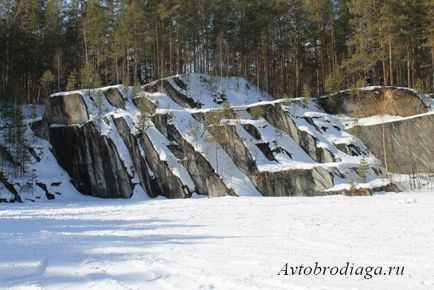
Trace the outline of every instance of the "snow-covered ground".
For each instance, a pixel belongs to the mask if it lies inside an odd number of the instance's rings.
[[[296,289],[434,289],[434,192],[377,195],[369,197],[346,197],[342,196],[278,198],[248,197],[200,198],[184,200],[103,200],[82,196],[75,201],[62,202],[58,201],[18,204],[0,204],[0,289]],[[375,276],[368,280],[358,276],[288,276],[276,275],[287,262],[289,266],[312,265],[316,262],[321,266],[344,266],[347,261],[356,266],[405,266],[403,276]]]

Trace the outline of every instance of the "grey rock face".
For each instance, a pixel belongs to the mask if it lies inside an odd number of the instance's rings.
[[[89,120],[89,117],[86,106],[81,95],[79,94],[71,94],[67,95],[58,95],[52,96],[46,99],[46,109],[44,117],[51,124],[62,124],[66,125],[79,124],[83,124]]]
[[[330,173],[322,167],[316,167],[311,169],[302,169],[273,172],[260,172],[253,175],[253,181],[259,190],[266,196],[307,196],[322,195],[325,189],[333,187],[333,179]]]
[[[13,184],[10,183],[3,174],[4,173],[0,171],[0,183],[15,197],[11,200],[8,201],[11,202],[22,202],[21,198],[19,194],[14,187]],[[4,201],[0,199],[0,202]]]
[[[113,118],[114,122],[119,133],[121,137],[126,145],[128,149],[133,162],[140,181],[141,186],[145,189],[151,197],[155,197],[163,194],[162,189],[159,185],[156,179],[157,177],[151,173],[149,165],[141,154],[144,150],[140,140],[141,136],[134,136],[131,132],[129,127],[126,122],[123,118]]]
[[[333,155],[329,150],[322,148],[317,148],[317,141],[314,136],[307,132],[299,129],[294,122],[287,112],[282,109],[281,104],[270,104],[261,106],[262,117],[274,126],[280,130],[284,131],[296,141],[300,146],[310,157],[318,162],[322,163],[329,162],[333,162],[335,159]]]
[[[314,137],[307,132],[303,131],[299,131],[300,140],[299,143],[300,145],[308,155],[312,157],[312,159],[316,160],[316,161],[320,162],[322,161],[317,159],[317,154],[316,141]]]
[[[112,198],[129,198],[132,194],[132,185],[128,174],[120,158],[112,141],[105,136],[100,134],[93,122],[89,122],[81,126],[53,127],[49,127],[49,138],[53,148],[53,152],[59,163],[70,175],[73,179],[73,183],[81,193],[99,197]]]
[[[208,130],[215,138],[215,139],[221,146],[231,158],[236,166],[244,173],[248,175],[257,170],[256,163],[252,157],[249,151],[243,143],[240,137],[237,133],[236,128],[232,125],[226,125],[224,126],[211,126]]]
[[[158,115],[153,116],[153,121],[156,126],[168,139],[173,141],[177,144],[170,148],[175,155],[177,156],[181,163],[187,170],[191,177],[196,187],[198,194],[203,194],[212,197],[231,195],[236,195],[233,190],[226,186],[218,174],[205,158],[198,152],[194,148],[187,140],[185,140],[174,125],[168,123],[167,115],[156,114]]]
[[[319,104],[327,113],[334,114],[344,114],[352,117],[359,118],[368,117],[373,115],[384,114],[403,116],[403,117],[423,113],[428,111],[428,109],[422,100],[413,92],[407,89],[403,89],[388,87],[384,88],[378,88],[371,90],[351,90],[342,92],[318,99]]]
[[[347,144],[343,143],[339,143],[341,144],[335,144],[336,148],[341,151],[347,154],[348,155],[352,156],[354,155],[353,153]]]
[[[144,131],[141,139],[143,147],[146,153],[146,160],[150,167],[156,178],[156,181],[160,189],[160,194],[169,198],[186,198],[191,196],[192,192],[190,192],[187,186],[183,184],[179,178],[170,170],[166,161],[161,160],[158,153],[154,148],[151,141]]]
[[[421,173],[434,172],[434,144],[433,140],[434,132],[434,115],[427,115],[418,117],[376,125],[366,126],[356,126],[350,129],[350,133],[360,138],[372,153],[380,160],[384,163],[384,153],[386,153],[388,170],[392,172],[405,173]],[[385,146],[383,148],[383,131],[384,133],[384,142]]]
[[[160,80],[150,84],[144,86],[144,90],[148,92],[154,92],[161,91],[161,90],[167,95],[173,99],[176,103],[183,107],[188,108],[200,108],[201,106],[202,105],[196,102],[191,98],[185,95],[174,88],[172,86],[167,80]]]
[[[328,191],[327,193],[331,195],[332,194],[339,194],[349,196],[367,196],[371,195],[375,192],[399,192],[400,190],[395,184],[391,183],[390,184],[383,186],[373,188],[369,188],[351,189],[352,190],[345,189],[337,191]]]
[[[262,117],[275,127],[285,132],[291,136],[296,142],[300,142],[299,131],[294,122],[282,109],[280,104],[271,104],[269,105],[261,106]]]
[[[316,195],[321,194],[326,189],[334,185],[332,176],[328,171],[320,167],[311,169],[285,170],[276,172],[258,171],[255,161],[238,134],[234,126],[228,125],[214,126],[207,129],[215,138],[230,157],[240,170],[250,177],[257,189],[265,196],[289,196]],[[327,149],[321,148],[317,151],[315,145],[315,141],[312,135],[299,130],[300,139],[300,143],[305,142],[302,146],[307,148],[314,154],[320,154],[319,159],[323,162],[333,162],[331,154]],[[258,137],[260,136],[259,132],[249,127],[250,132],[255,132]]]
[[[151,114],[155,113],[156,109],[157,109],[157,105],[152,102],[147,98],[144,96],[137,96],[139,97],[135,97],[133,100],[134,105],[142,112],[150,113]]]
[[[203,133],[204,127],[213,137],[209,142],[224,151],[231,159],[224,161],[232,163],[251,180],[256,189],[265,196],[308,196],[330,194],[327,190],[334,186],[334,176],[347,179],[347,172],[319,164],[340,161],[331,141],[322,135],[328,128],[326,122],[333,124],[333,119],[305,113],[304,109],[312,109],[312,101],[286,101],[256,104],[251,110],[252,119],[264,118],[267,122],[250,120],[242,107],[236,107],[229,119],[234,119],[224,125],[213,124],[208,110],[187,110],[183,112],[166,110],[159,111],[158,98],[148,98],[146,92],[135,97],[132,101],[139,111],[147,113],[155,127],[132,131],[137,111],[124,112],[126,107],[132,108],[131,100],[124,99],[117,87],[102,90],[110,105],[120,109],[111,113],[104,109],[106,124],[98,123],[101,127],[114,124],[115,135],[109,135],[117,139],[117,132],[125,144],[128,152],[118,152],[113,140],[101,134],[94,120],[90,121],[82,95],[53,96],[47,102],[47,111],[42,122],[33,124],[41,136],[48,136],[60,165],[70,174],[77,189],[83,193],[101,197],[131,197],[135,184],[139,183],[152,198],[161,195],[170,198],[189,198],[194,192],[212,197],[236,194],[229,183],[225,183],[219,174],[224,165],[216,165],[209,155],[211,151],[207,147],[205,155],[202,140],[198,144],[190,138]],[[175,77],[155,82],[143,87],[148,91],[162,91],[183,108],[199,108],[203,105],[196,102],[186,94],[187,84]],[[383,91],[378,94],[372,91],[366,100],[377,100],[379,105],[392,104],[391,112],[398,109],[396,97],[402,92]],[[324,101],[332,109],[354,112],[357,96],[353,103],[347,100],[336,99]],[[357,151],[360,144],[358,140],[353,144],[339,144],[335,147],[350,155],[365,154]],[[134,176],[130,176],[122,159],[126,153],[131,157]],[[293,166],[289,159],[300,162],[293,154],[302,153],[306,166]],[[419,105],[420,98],[404,96],[408,101],[407,105]],[[315,162],[299,150],[297,144],[312,158]],[[370,194],[370,189],[366,191],[347,194]],[[203,125],[194,122],[188,122],[191,116]],[[189,174],[188,184],[182,184]],[[185,135],[190,125],[189,138]],[[66,126],[50,126],[54,124],[60,124]],[[92,113],[96,109],[88,107]],[[415,110],[424,110],[420,106]],[[294,140],[288,140],[287,134]],[[345,129],[338,126],[339,131]]]
[[[106,90],[105,89],[104,94],[109,103],[113,106],[117,108],[120,108],[125,110],[125,102],[123,99],[122,95],[117,88],[110,88]]]
[[[325,163],[334,162],[336,161],[333,155],[328,149],[320,147],[318,147],[316,151],[317,157],[316,155],[316,160],[319,160],[320,163]]]

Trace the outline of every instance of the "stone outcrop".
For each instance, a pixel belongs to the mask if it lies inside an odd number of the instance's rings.
[[[159,154],[154,148],[150,139],[146,133],[142,135],[143,147],[146,153],[145,157],[150,168],[154,174],[156,178],[155,179],[160,189],[160,194],[169,198],[186,198],[191,196],[192,192],[190,192],[188,188],[170,169],[165,161],[161,160]]]
[[[296,124],[290,115],[287,111],[283,110],[282,104],[269,104],[260,106],[255,108],[261,113],[262,117],[275,127],[291,136],[310,157],[320,163],[334,162],[335,158],[332,153],[328,150],[324,148],[317,146],[317,141],[315,137],[310,134],[310,133],[300,129],[296,125]],[[248,111],[251,112],[256,109],[249,108]],[[307,122],[312,122],[309,118]]]
[[[142,112],[145,112],[151,114],[155,113],[158,106],[145,96],[137,96],[139,97],[135,97],[133,100],[134,105]]]
[[[389,184],[384,186],[380,186],[375,188],[361,188],[345,189],[337,191],[327,191],[326,193],[330,195],[336,194],[340,194],[348,196],[367,196],[372,195],[376,192],[400,192],[399,188],[395,185],[395,184],[391,183]]]
[[[53,126],[49,128],[49,139],[58,162],[70,175],[76,188],[84,194],[108,198],[128,198],[132,196],[133,190],[130,177],[121,160],[114,144],[107,136],[101,135],[94,122],[88,122],[81,126]]]
[[[134,188],[139,184],[151,197],[162,196],[170,198],[189,198],[195,193],[212,197],[238,194],[239,188],[233,187],[226,172],[219,172],[219,163],[210,160],[213,150],[203,149],[210,143],[224,151],[225,162],[229,162],[231,170],[237,174],[239,179],[249,183],[250,189],[265,196],[308,196],[330,194],[335,178],[349,178],[332,163],[341,162],[342,154],[358,157],[369,153],[364,149],[350,143],[333,144],[339,138],[329,141],[322,134],[333,127],[339,132],[345,129],[335,121],[320,115],[319,108],[310,101],[301,100],[258,103],[245,109],[241,107],[231,109],[230,116],[223,114],[228,120],[218,123],[211,122],[216,109],[226,113],[223,103],[212,101],[217,107],[212,110],[197,110],[203,106],[187,95],[187,85],[182,78],[172,77],[143,86],[145,91],[134,96],[122,96],[123,89],[119,87],[104,88],[100,91],[111,105],[101,109],[102,115],[89,117],[88,111],[94,113],[97,109],[94,100],[84,100],[81,94],[58,94],[49,98],[45,115],[41,122],[35,122],[33,129],[49,139],[58,162],[69,174],[75,187],[82,193],[100,197],[131,197]],[[209,141],[205,137],[192,140],[190,134],[205,134],[213,136]],[[199,126],[198,132],[185,133],[188,125]],[[168,95],[160,103],[158,94],[150,96],[149,92],[160,92]],[[335,108],[349,110],[351,106],[347,104]],[[302,114],[309,105],[313,114]],[[48,188],[43,188],[49,198],[53,197]],[[139,110],[125,111],[134,106]],[[209,100],[200,99],[209,106]],[[387,94],[385,99],[395,99]],[[139,116],[138,112],[146,113]],[[206,97],[214,98],[212,94]]]
[[[161,91],[172,98],[176,103],[183,107],[188,108],[200,108],[201,104],[196,102],[192,99],[187,96],[183,93],[175,89],[170,83],[167,79],[162,79],[150,84],[144,86],[144,90],[148,92],[156,92]],[[181,83],[181,80],[177,79],[177,83]],[[181,86],[185,87],[185,84]]]
[[[72,94],[65,94],[53,95],[46,99],[46,111],[44,117],[50,124],[60,124],[67,125],[78,124],[82,124],[88,121],[89,117],[86,106],[84,102],[83,97],[77,93]]]
[[[14,197],[11,199],[7,201],[12,202],[22,202],[21,198],[19,194],[12,184],[10,183],[4,175],[3,172],[0,171],[0,184]],[[1,202],[2,202],[1,198],[0,201]]]
[[[124,109],[125,111],[125,102],[123,98],[121,93],[120,93],[119,89],[115,88],[109,88],[103,92],[106,98],[111,105],[117,108]]]
[[[395,115],[404,117],[428,112],[428,108],[421,98],[417,94],[410,90],[391,87],[379,87],[369,90],[365,89],[349,90],[319,98],[318,103],[328,114],[343,114],[355,118],[362,118],[382,114]]]
[[[356,126],[348,130],[353,134],[362,140],[363,142],[376,157],[384,163],[384,153],[386,154],[387,166],[388,170],[392,172],[405,173],[421,173],[434,172],[434,144],[433,140],[434,132],[434,114],[430,114],[392,122],[368,126]]]
[[[226,186],[219,175],[205,158],[197,151],[194,148],[188,141],[184,139],[178,130],[173,124],[169,124],[167,114],[155,114],[152,119],[154,124],[160,131],[165,136],[174,143],[169,149],[177,156],[181,163],[187,170],[196,186],[198,194],[208,195],[209,197],[213,197],[229,195],[236,195],[233,190]]]
[[[137,136],[133,135],[126,121],[122,118],[114,118],[113,120],[120,135],[126,145],[128,149],[134,165],[136,171],[142,188],[146,189],[150,196],[153,197],[164,194],[161,187],[156,180],[157,176],[153,175],[149,169],[149,165],[142,154],[143,148],[141,141],[141,134]]]
[[[274,171],[262,171],[258,170],[255,160],[245,143],[246,141],[241,138],[234,125],[226,124],[222,125],[209,126],[208,130],[214,137],[215,141],[223,148],[240,170],[250,177],[253,183],[260,192],[265,196],[288,196],[319,195],[327,189],[333,187],[334,184],[332,176],[326,169],[319,167],[304,169],[294,169]],[[324,148],[316,148],[315,142],[312,141],[312,154],[319,154],[318,159],[324,162],[334,162],[331,153],[327,154],[328,150]],[[277,162],[274,157],[273,153],[267,143],[258,143],[257,146],[268,160]],[[245,126],[249,128],[247,132],[260,140],[261,136],[258,130],[252,126]],[[306,140],[314,140],[303,136],[307,132],[301,131],[301,136],[300,141]],[[201,114],[197,114],[195,117],[202,121],[208,117]],[[240,127],[245,130],[243,126]]]
[[[311,169],[298,169],[273,172],[259,172],[254,174],[252,178],[260,191],[266,196],[306,196],[323,195],[325,190],[334,186],[332,175],[325,169],[320,167],[316,167]]]

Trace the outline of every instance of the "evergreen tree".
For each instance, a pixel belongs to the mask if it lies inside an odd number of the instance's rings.
[[[75,72],[71,72],[68,78],[66,88],[67,91],[71,91],[76,89],[77,87],[77,78]]]
[[[40,81],[46,71],[50,71],[55,76],[48,93],[66,89],[69,77],[75,71],[78,87],[95,87],[97,83],[106,85],[123,82],[128,85],[147,82],[178,73],[197,72],[221,76],[240,75],[277,98],[283,96],[301,96],[304,84],[309,84],[311,96],[356,84],[357,80],[369,77],[377,84],[382,78],[385,85],[417,86],[430,93],[434,87],[434,5],[431,0],[281,0],[208,0],[181,1],[177,0],[131,0],[127,1],[101,0],[72,0],[66,1],[44,0],[2,0],[0,6],[0,97],[10,101],[16,98],[18,103],[36,101],[43,85]]]
[[[45,73],[41,76],[40,81],[41,87],[43,88],[44,92],[46,95],[50,95],[51,94],[54,81],[54,77],[53,73],[49,70],[48,70],[44,72]]]

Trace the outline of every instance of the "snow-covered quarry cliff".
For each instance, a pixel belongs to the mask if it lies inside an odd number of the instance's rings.
[[[82,194],[108,198],[138,198],[164,196],[170,198],[186,198],[198,195],[213,197],[220,196],[308,196],[332,194],[367,195],[377,191],[397,191],[396,186],[389,180],[381,163],[382,157],[376,158],[369,150],[379,151],[372,140],[368,149],[355,135],[359,135],[368,142],[367,134],[354,130],[355,126],[378,114],[380,105],[387,109],[380,114],[398,115],[400,120],[419,114],[431,115],[431,102],[426,97],[406,89],[384,88],[370,88],[358,90],[356,95],[343,92],[318,99],[286,99],[276,100],[241,78],[221,78],[198,74],[173,76],[138,88],[116,86],[54,94],[47,99],[45,107],[29,113],[29,107],[24,107],[27,126],[26,134],[31,154],[28,170],[34,178],[15,178],[6,172],[1,173],[0,199],[8,201],[67,198]],[[7,149],[4,137],[1,141],[0,157],[13,166],[15,154]],[[377,102],[373,109],[367,109],[373,101]]]

